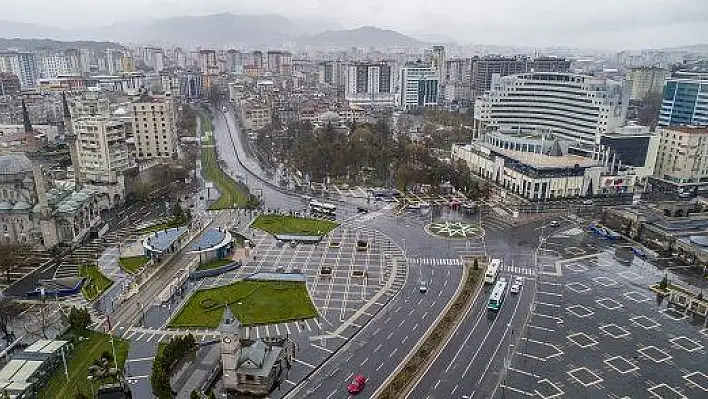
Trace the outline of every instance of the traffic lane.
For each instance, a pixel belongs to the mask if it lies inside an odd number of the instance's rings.
[[[301,392],[306,392],[313,397],[346,397],[346,384],[356,372],[365,374],[369,380],[364,395],[373,393],[395,369],[420,339],[429,326],[442,311],[456,289],[457,284],[447,284],[447,288],[435,295],[431,289],[426,293],[420,293],[416,282],[408,279],[398,296],[378,313],[364,329],[340,351],[335,356],[334,360],[314,374]],[[462,274],[462,268],[452,268],[449,274],[450,281],[459,281]],[[417,311],[421,314],[420,318],[414,317]]]

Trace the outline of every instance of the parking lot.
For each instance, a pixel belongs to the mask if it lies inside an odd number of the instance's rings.
[[[704,398],[708,395],[705,345],[708,331],[702,321],[692,321],[683,314],[671,310],[648,289],[648,285],[661,279],[662,273],[645,260],[624,254],[625,249],[584,237],[584,232],[569,230],[549,239],[547,249],[540,253],[541,272],[538,279],[538,289],[527,328],[517,347],[505,377],[494,397],[587,398]]]

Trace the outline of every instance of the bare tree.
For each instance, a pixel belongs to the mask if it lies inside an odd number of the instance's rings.
[[[27,313],[27,319],[24,323],[24,328],[27,334],[38,337],[39,338],[48,339],[48,333],[53,329],[58,332],[64,322],[64,316],[60,309],[56,309],[52,306],[46,305],[39,305],[34,307],[31,311]]]
[[[24,266],[36,263],[36,258],[33,256],[32,247],[26,244],[10,243],[0,245],[0,272],[6,276],[4,276],[8,285],[12,283],[10,273],[14,270]]]
[[[0,297],[0,334],[2,334],[3,338],[9,345],[15,338],[14,332],[10,330],[10,324],[12,320],[20,314],[22,310],[22,306],[9,298],[2,296],[4,297]]]

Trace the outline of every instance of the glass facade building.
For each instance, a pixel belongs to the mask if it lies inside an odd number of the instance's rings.
[[[694,79],[674,78],[667,79],[663,94],[662,106],[660,111],[659,122],[659,126],[688,125],[692,125],[703,126],[708,125],[708,73],[703,76],[698,76]]]

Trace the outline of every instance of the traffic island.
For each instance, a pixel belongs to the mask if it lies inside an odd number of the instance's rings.
[[[272,214],[258,216],[251,224],[251,228],[259,229],[271,234],[285,236],[289,235],[294,236],[315,236],[320,237],[325,235],[338,226],[338,223],[326,220],[306,218],[291,216]]]
[[[449,239],[459,239],[482,238],[485,234],[484,229],[479,224],[461,221],[442,221],[431,223],[425,226],[425,231],[429,234],[440,238]]]
[[[429,364],[435,360],[435,354],[442,350],[463,319],[466,309],[471,305],[476,293],[480,286],[484,275],[484,266],[477,269],[473,266],[465,265],[464,282],[452,300],[452,304],[445,310],[442,317],[438,320],[436,325],[428,331],[421,341],[406,358],[402,364],[391,377],[384,384],[381,389],[376,392],[375,396],[381,399],[393,399],[406,396],[422,376],[421,373]]]

